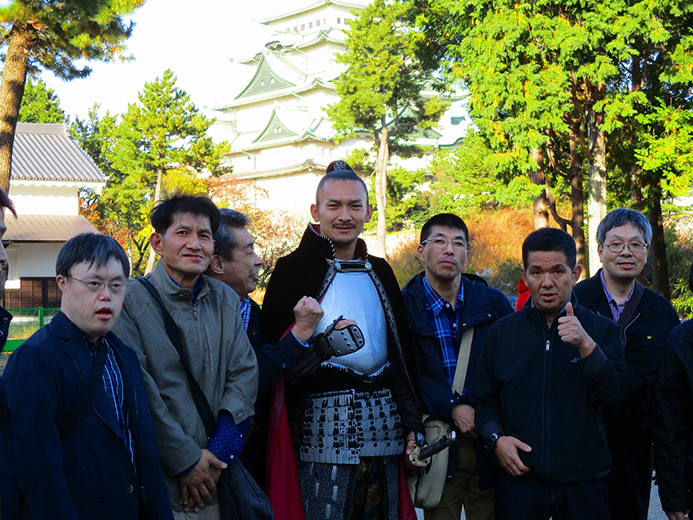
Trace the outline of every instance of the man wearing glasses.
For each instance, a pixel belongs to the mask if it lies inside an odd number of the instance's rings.
[[[125,251],[112,237],[85,232],[69,240],[59,252],[56,265],[57,285],[61,293],[61,310],[51,321],[28,339],[10,357],[4,376],[10,413],[18,484],[24,500],[20,517],[33,519],[170,520],[172,515],[162,475],[152,419],[137,354],[110,331],[121,313],[130,267]]]
[[[467,226],[459,216],[445,213],[434,216],[425,223],[421,232],[421,241],[417,248],[417,256],[423,263],[424,270],[409,281],[403,291],[417,361],[422,411],[454,424],[460,442],[450,447],[446,482],[439,507],[423,511],[426,520],[459,519],[464,505],[466,518],[473,520],[492,519],[494,515],[492,481],[489,454],[476,432],[474,424],[475,412],[470,403],[476,366],[489,328],[495,321],[513,312],[508,300],[500,291],[488,287],[483,278],[470,274],[462,274],[467,262],[469,247]],[[463,390],[461,394],[452,390],[463,334],[474,328]]]
[[[621,404],[603,410],[605,426],[612,458],[612,466],[607,479],[611,520],[647,520],[652,473],[651,462],[652,436],[652,413],[651,408],[656,371],[661,360],[669,331],[679,324],[678,316],[669,302],[661,296],[643,286],[637,280],[646,262],[648,249],[652,236],[652,229],[646,217],[636,210],[620,208],[607,214],[599,225],[597,233],[598,251],[603,267],[592,277],[578,284],[574,290],[580,304],[615,321],[620,327],[628,371],[627,393]]]

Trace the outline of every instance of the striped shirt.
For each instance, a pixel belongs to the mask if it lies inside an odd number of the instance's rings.
[[[432,288],[424,275],[423,282],[428,320],[431,324],[435,335],[441,347],[441,364],[451,389],[453,384],[456,367],[455,343],[459,326],[459,321],[464,301],[464,288],[461,282],[454,310],[451,305]]]
[[[87,339],[88,344],[93,358],[96,358],[97,349],[102,343],[107,348],[107,352],[102,379],[107,396],[110,398],[114,408],[116,417],[120,426],[122,438],[130,454],[131,461],[135,466],[134,455],[134,443],[129,425],[129,418],[124,399],[123,379],[112,349],[103,335],[98,341],[98,344],[91,339]]]

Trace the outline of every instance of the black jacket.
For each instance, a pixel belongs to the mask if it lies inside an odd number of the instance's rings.
[[[251,310],[247,333],[250,342],[257,356],[259,372],[259,381],[258,396],[255,404],[254,427],[240,455],[240,460],[253,477],[260,488],[265,489],[265,471],[267,452],[267,441],[269,426],[269,411],[272,387],[288,374],[297,361],[301,360],[307,347],[299,343],[292,334],[287,334],[283,339],[276,343],[263,343],[261,331],[261,310],[258,304],[251,299]]]
[[[5,389],[1,376],[0,378],[0,518],[3,520],[14,520],[18,518],[17,507],[18,492],[15,479],[13,473],[14,464],[12,462],[12,457],[10,441],[10,433],[9,410],[7,406]],[[10,322],[13,316],[0,306],[0,352],[1,352],[7,340]]]
[[[425,273],[421,272],[409,281],[402,292],[406,309],[417,363],[419,388],[422,411],[438,417],[449,422],[452,421],[452,409],[459,404],[470,404],[477,363],[489,328],[497,320],[514,312],[508,300],[500,291],[488,287],[484,280],[474,275],[463,274],[464,302],[459,320],[460,324],[455,345],[455,355],[458,355],[463,333],[470,327],[475,327],[465,385],[464,397],[453,394],[441,363],[441,348],[427,315],[426,300],[423,283]],[[448,479],[453,477],[457,465],[457,444],[449,449]],[[487,454],[483,449],[476,452],[481,474],[488,461],[479,459]]]
[[[693,488],[693,320],[689,320],[673,330],[668,337],[668,343],[657,376],[653,407],[654,423],[653,428],[655,463],[660,498],[665,512],[690,510],[692,504],[691,495]]]
[[[475,393],[473,400],[476,410],[476,430],[484,438],[496,431],[519,439],[532,447],[531,453],[519,452],[523,462],[541,478],[562,483],[573,482],[603,477],[609,472],[611,461],[600,410],[602,406],[615,405],[625,394],[626,370],[619,330],[613,321],[597,315],[573,301],[575,315],[597,346],[589,356],[581,358],[577,349],[572,345],[561,341],[558,335],[558,319],[548,328],[543,313],[530,306],[531,299],[523,309],[496,322],[490,329],[477,369]]]
[[[618,405],[604,409],[603,415],[610,447],[614,451],[627,451],[635,442],[651,442],[652,415],[651,406],[656,373],[661,360],[669,332],[680,323],[677,314],[667,299],[646,288],[626,330],[625,358],[628,371],[628,376],[625,397]],[[601,269],[595,276],[581,282],[573,290],[580,304],[601,315],[613,320],[609,304],[606,298],[600,278]]]
[[[297,249],[279,260],[270,279],[263,304],[262,321],[262,336],[265,341],[274,342],[279,340],[294,322],[293,307],[300,298],[307,295],[319,300],[322,296],[321,287],[329,266],[326,259],[334,259],[334,249],[331,241],[319,233],[319,227],[311,224],[305,232]],[[414,385],[416,378],[414,355],[409,336],[405,310],[398,284],[392,270],[385,260],[367,254],[364,242],[359,239],[359,250],[368,260],[384,287],[395,317],[395,323],[388,323],[388,356],[391,366],[383,384],[391,390],[401,416],[404,433],[411,431],[423,432]],[[301,405],[310,393],[358,387],[359,382],[343,371],[321,367],[313,374],[286,387],[287,406],[294,439],[299,435],[303,411]]]

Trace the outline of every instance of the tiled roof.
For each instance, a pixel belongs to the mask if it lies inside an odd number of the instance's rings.
[[[3,237],[3,241],[26,242],[64,242],[81,233],[98,233],[97,229],[82,215],[30,215],[22,214],[17,218],[6,212],[5,219],[7,230]]]
[[[17,123],[12,161],[11,176],[13,180],[55,181],[98,183],[106,183],[106,177],[91,159],[71,138],[65,124],[41,124]]]

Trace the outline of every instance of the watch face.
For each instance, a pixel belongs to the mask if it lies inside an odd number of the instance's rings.
[[[488,449],[492,451],[494,451],[496,447],[497,443],[497,441],[500,435],[498,433],[494,432],[488,436],[485,443]]]

